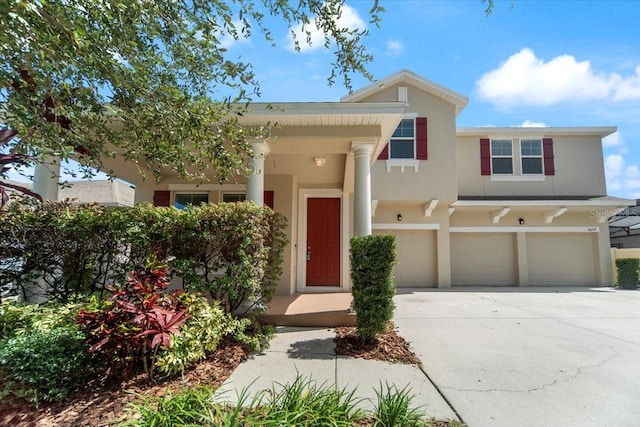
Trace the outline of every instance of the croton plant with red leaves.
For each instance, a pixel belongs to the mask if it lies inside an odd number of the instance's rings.
[[[129,377],[140,363],[153,381],[153,358],[162,347],[168,348],[171,344],[171,336],[180,334],[180,328],[188,318],[186,307],[180,298],[181,291],[170,293],[165,292],[169,282],[167,274],[167,265],[160,263],[154,255],[143,269],[133,271],[124,285],[107,287],[112,295],[105,299],[99,300],[94,298],[89,306],[78,314],[77,320],[87,337],[90,352],[106,367],[106,376],[122,379]]]

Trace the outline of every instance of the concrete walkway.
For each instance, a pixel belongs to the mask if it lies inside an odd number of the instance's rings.
[[[640,426],[640,291],[577,288],[527,289],[511,289],[486,288],[442,291],[400,290],[395,300],[397,306],[395,322],[401,336],[411,342],[413,350],[421,358],[426,372],[469,427],[560,426],[565,427]]]
[[[376,399],[375,389],[380,389],[380,384],[393,384],[400,389],[408,385],[414,397],[413,402],[414,406],[420,406],[429,416],[441,419],[457,419],[456,415],[418,367],[337,356],[334,352],[334,330],[325,328],[310,328],[278,327],[276,335],[270,343],[270,347],[261,353],[253,355],[250,359],[241,364],[231,376],[216,392],[216,398],[223,401],[236,402],[238,392],[246,388],[249,392],[249,401],[261,390],[281,389],[281,385],[293,383],[298,374],[324,385],[341,389],[356,390],[355,397],[361,400],[359,404],[363,409],[372,410]]]

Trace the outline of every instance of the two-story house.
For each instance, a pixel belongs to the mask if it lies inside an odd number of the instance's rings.
[[[354,235],[392,234],[397,237],[398,263],[395,269],[396,286],[439,287],[474,285],[509,286],[580,285],[611,285],[611,267],[607,218],[631,201],[606,196],[601,139],[617,130],[613,127],[552,128],[456,128],[456,117],[467,104],[467,98],[408,71],[403,70],[332,103],[283,103],[273,109],[264,104],[252,104],[250,113],[240,119],[244,126],[277,123],[269,140],[253,141],[255,173],[248,177],[236,177],[233,183],[193,185],[168,174],[157,183],[142,181],[133,169],[121,163],[108,165],[122,177],[136,185],[136,201],[180,207],[190,203],[249,200],[270,206],[287,217],[290,244],[285,252],[284,270],[277,293],[350,291],[349,266],[349,238]]]

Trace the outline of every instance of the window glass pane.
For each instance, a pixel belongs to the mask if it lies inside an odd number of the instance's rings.
[[[543,174],[542,162],[542,158],[538,157],[531,158],[522,158],[522,174]]]
[[[492,165],[493,169],[492,170],[493,174],[513,174],[512,158],[492,158]]]
[[[230,202],[236,202],[245,201],[246,199],[246,194],[242,193],[224,193],[223,196],[223,202],[229,203]]]
[[[521,140],[521,151],[523,156],[541,156],[542,152],[541,141],[539,140]]]
[[[414,138],[414,119],[402,119],[399,125],[393,133],[393,137],[398,138]]]
[[[183,209],[188,205],[195,205],[204,204],[208,203],[209,195],[207,194],[175,194],[175,200],[174,205],[176,208]]]
[[[414,159],[414,141],[398,140],[393,140],[393,138],[390,142],[390,159]]]
[[[491,148],[493,156],[512,156],[512,145],[511,140],[492,140],[491,143],[492,144]]]

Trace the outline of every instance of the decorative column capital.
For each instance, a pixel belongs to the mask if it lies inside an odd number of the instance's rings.
[[[353,141],[351,147],[351,151],[355,154],[365,154],[365,153],[370,155],[372,153],[375,143],[374,141]]]
[[[261,157],[265,157],[270,153],[270,149],[266,141],[267,140],[250,140],[249,143],[254,153],[254,157],[256,158]]]

